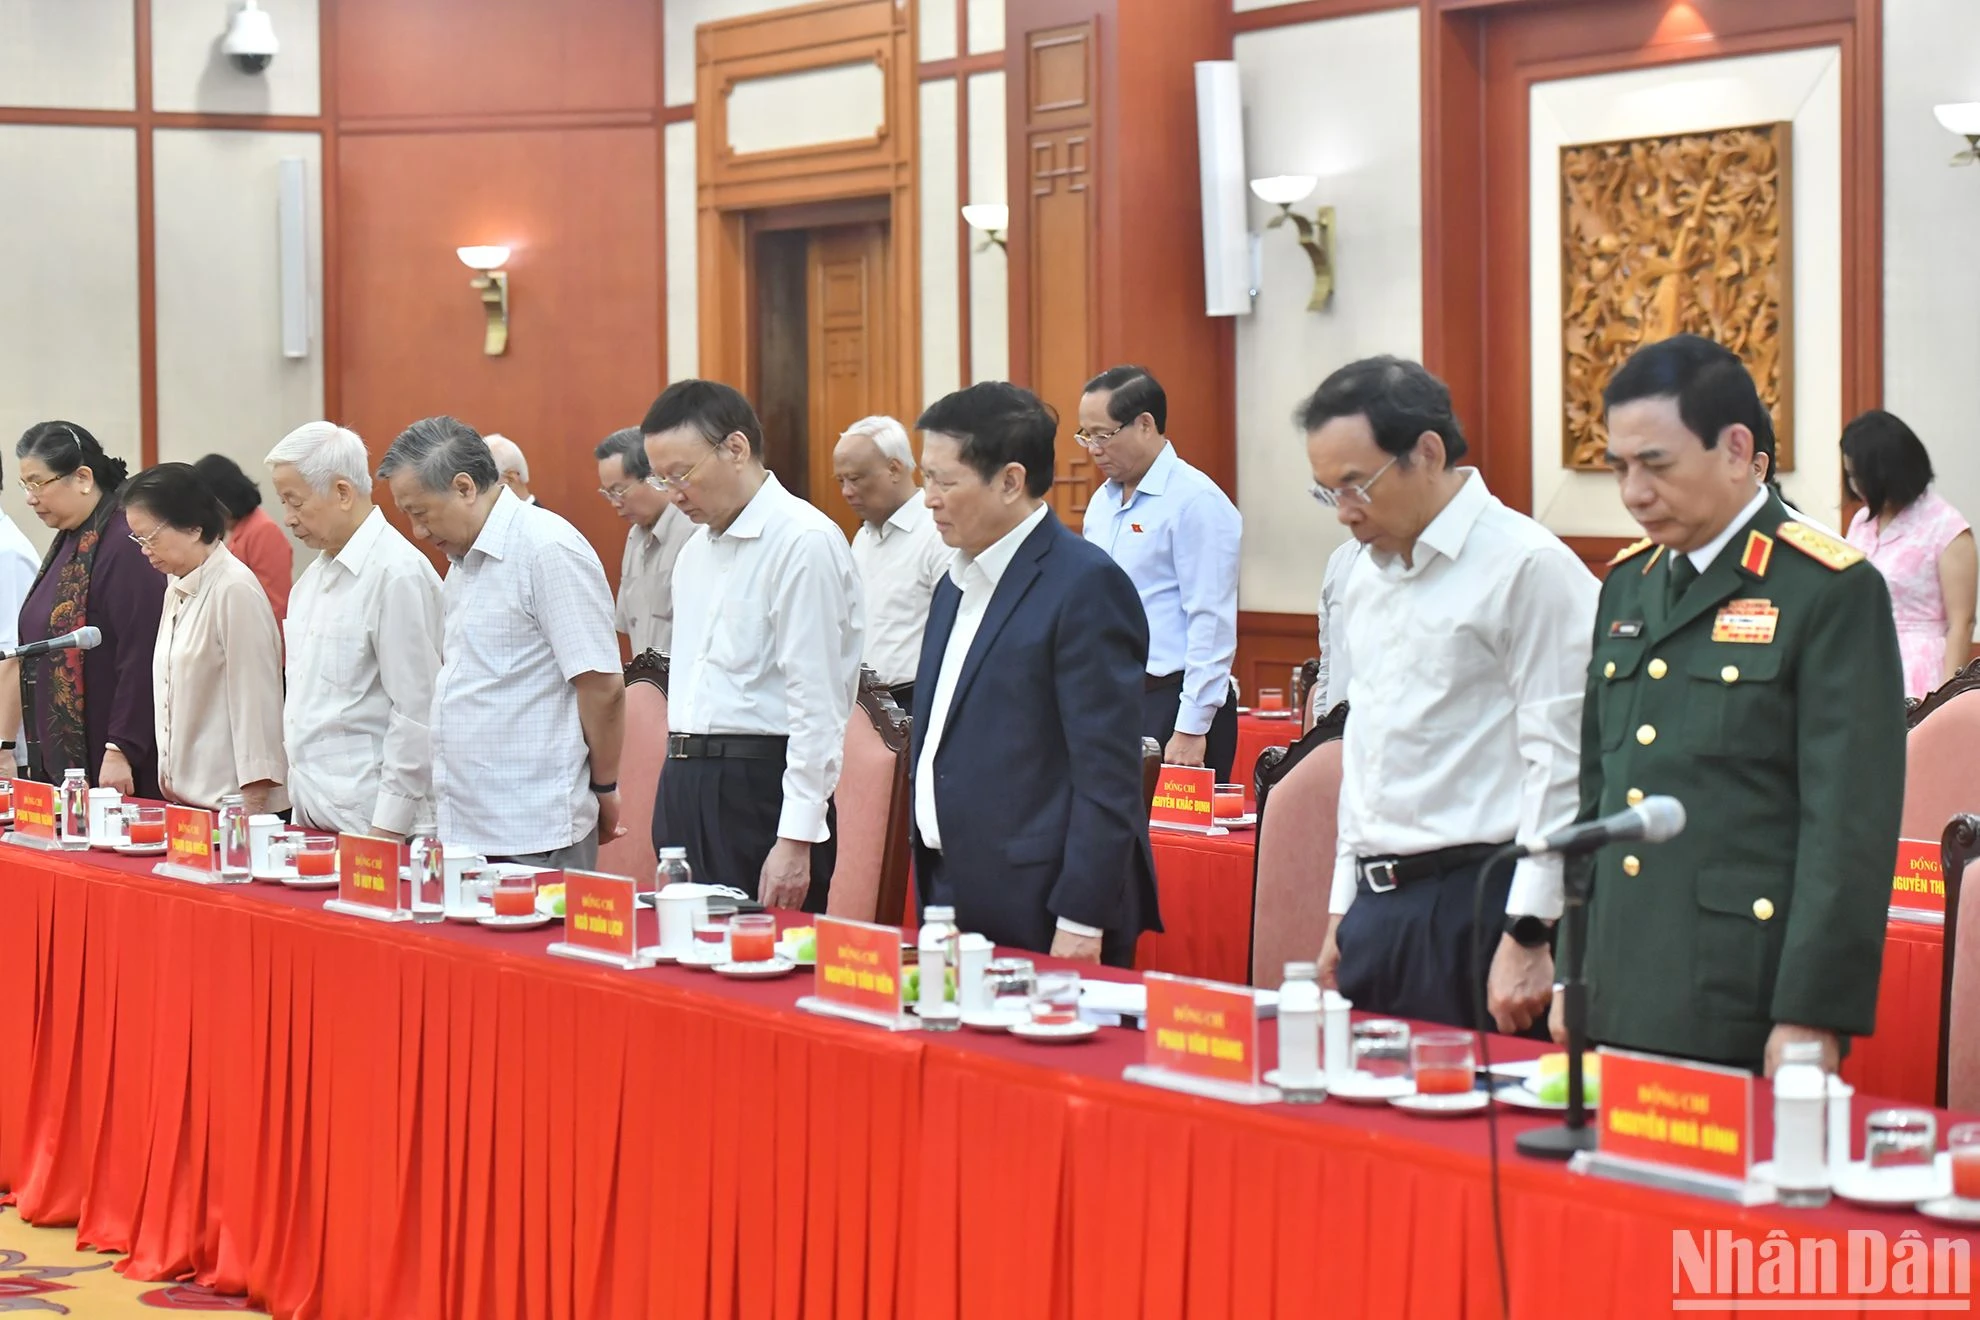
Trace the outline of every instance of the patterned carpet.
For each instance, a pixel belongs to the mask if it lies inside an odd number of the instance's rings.
[[[74,1229],[33,1227],[23,1223],[10,1207],[0,1207],[0,1315],[73,1316],[83,1320],[140,1320],[161,1311],[226,1312],[243,1315],[264,1315],[241,1298],[222,1296],[192,1284],[171,1285],[131,1282],[113,1268],[116,1255],[78,1251]]]

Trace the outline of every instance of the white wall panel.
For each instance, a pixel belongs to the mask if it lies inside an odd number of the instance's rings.
[[[1005,46],[1005,0],[968,0],[967,17],[967,52],[972,55],[1001,51]]]
[[[274,26],[281,49],[267,69],[258,74],[242,74],[221,51],[221,43],[238,0],[150,0],[152,21],[153,106],[159,111],[314,116],[320,112],[318,0],[260,0]]]
[[[920,398],[925,405],[960,387],[960,270],[958,250],[959,208],[957,143],[957,81],[941,78],[920,84],[920,212],[922,376]]]
[[[839,65],[737,82],[729,91],[726,120],[729,148],[738,156],[874,138],[886,124],[886,77],[878,64],[868,62]]]
[[[135,109],[135,33],[132,0],[0,0],[0,106],[78,109],[127,110]]]
[[[922,62],[953,59],[957,54],[958,35],[954,0],[914,0],[917,5],[918,57]]]
[[[1009,267],[1005,252],[991,245],[986,251],[981,236],[972,232],[970,279],[971,373],[974,381],[1006,379],[1009,374]],[[1007,201],[1006,144],[1006,77],[1001,71],[970,76],[967,89],[969,121],[969,174],[965,203],[998,203]]]
[[[662,0],[664,52],[664,103],[669,106],[688,105],[695,101],[696,40],[695,29],[701,24],[796,6],[789,0]]]
[[[670,382],[698,375],[698,269],[696,154],[696,126],[692,121],[667,125],[664,138],[664,159],[667,363]]]

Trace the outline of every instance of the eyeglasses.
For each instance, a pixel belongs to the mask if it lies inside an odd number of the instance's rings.
[[[1344,504],[1363,505],[1369,503],[1369,492],[1376,483],[1400,459],[1399,455],[1393,457],[1365,482],[1355,485],[1348,485],[1336,490],[1315,482],[1309,487],[1309,492],[1315,500],[1327,507],[1337,507]]]
[[[650,473],[645,479],[646,484],[659,491],[670,494],[675,491],[683,489],[690,485],[699,469],[711,459],[723,451],[723,444],[715,443],[709,454],[691,466],[688,471],[677,478],[669,478]]]
[[[128,533],[130,540],[139,545],[141,549],[149,550],[157,537],[167,530],[166,526],[162,524],[147,536],[140,536],[135,533]]]
[[[618,503],[622,501],[629,490],[637,483],[630,481],[623,481],[610,487],[600,487],[598,493],[612,503]]]
[[[75,472],[38,479],[22,477],[18,478],[18,483],[26,494],[33,495],[37,494],[46,487],[73,477]]]
[[[1075,432],[1074,438],[1080,446],[1090,451],[1102,447],[1123,431],[1129,423],[1121,423],[1105,433],[1092,433],[1082,429]]]

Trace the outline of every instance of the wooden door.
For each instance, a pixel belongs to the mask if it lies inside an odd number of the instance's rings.
[[[847,426],[863,417],[887,411],[894,396],[892,330],[887,316],[889,226],[879,222],[818,229],[812,232],[807,265],[808,274],[810,491],[812,501],[852,533],[859,521],[839,497],[833,474],[833,449]]]

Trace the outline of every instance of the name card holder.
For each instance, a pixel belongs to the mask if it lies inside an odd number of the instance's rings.
[[[565,939],[548,945],[547,952],[562,957],[589,961],[630,971],[655,966],[655,958],[641,951],[638,928],[637,884],[633,878],[569,869],[565,873]]]
[[[153,867],[152,872],[155,876],[202,884],[218,884],[215,824],[215,813],[206,810],[167,804],[165,821],[167,858]]]
[[[903,1003],[901,928],[823,916],[815,919],[816,955],[814,993],[799,999],[796,1006],[807,1012],[861,1022],[892,1031],[917,1030],[922,1023],[905,1011]]]
[[[1899,843],[1888,920],[1915,924],[1944,926],[1947,898],[1942,871],[1940,842],[1901,839]]]
[[[1161,767],[1150,809],[1150,824],[1152,828],[1205,835],[1222,835],[1229,832],[1214,823],[1215,771],[1207,767],[1190,767],[1165,764]]]
[[[338,854],[339,878],[338,895],[323,902],[324,911],[378,921],[397,922],[412,920],[412,913],[402,897],[405,884],[400,873],[404,847],[396,841],[377,837],[345,834],[339,836]]]
[[[46,851],[61,851],[57,836],[55,786],[35,781],[17,779],[12,781],[14,809],[13,829],[0,838],[10,844]]]
[[[1776,1200],[1772,1184],[1753,1178],[1754,1076],[1745,1070],[1603,1047],[1599,1051],[1602,1081],[1596,1150],[1577,1153],[1568,1164],[1571,1171],[1748,1206],[1766,1204]]]
[[[1258,1063],[1258,1004],[1252,988],[1154,972],[1144,973],[1147,1001],[1144,1029],[1145,1063],[1125,1067],[1123,1080],[1240,1104],[1265,1104],[1280,1101],[1280,1091],[1260,1081]]]

